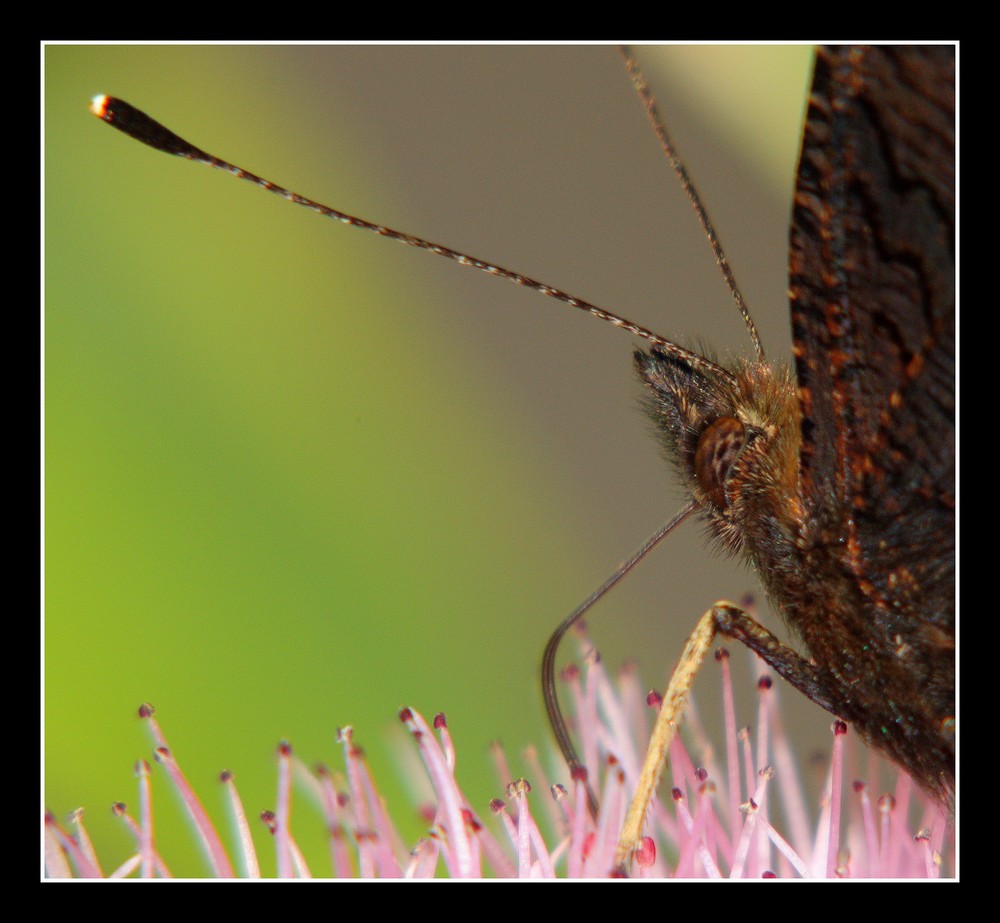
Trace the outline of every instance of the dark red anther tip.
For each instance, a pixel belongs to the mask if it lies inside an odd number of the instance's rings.
[[[434,729],[441,729],[447,727],[447,723],[445,713],[441,712],[434,716],[433,723]]]
[[[143,703],[138,710],[138,716],[143,719],[147,718],[153,715],[155,711],[154,705],[147,703]]]
[[[656,845],[652,838],[648,836],[641,837],[639,844],[634,853],[634,859],[639,867],[648,867],[652,866],[656,859]]]

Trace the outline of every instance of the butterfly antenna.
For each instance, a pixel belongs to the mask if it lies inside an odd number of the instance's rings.
[[[620,50],[636,91],[645,108],[648,120],[680,184],[696,213],[711,247],[719,269],[745,323],[759,361],[765,361],[764,349],[760,337],[709,216],[670,138],[659,112],[656,101],[629,46],[622,46]]]
[[[205,164],[248,181],[289,201],[347,225],[447,258],[463,266],[467,266],[504,279],[588,313],[644,340],[657,349],[686,363],[692,367],[723,378],[734,385],[736,380],[730,372],[710,361],[621,316],[548,285],[500,266],[410,234],[345,213],[294,192],[197,148],[127,102],[111,96],[98,96],[93,99],[90,110],[104,121],[134,138],[160,151]]]

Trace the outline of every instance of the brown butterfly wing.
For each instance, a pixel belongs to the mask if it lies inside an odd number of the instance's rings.
[[[839,711],[929,788],[953,787],[954,679],[954,372],[955,60],[953,47],[822,48],[818,54],[796,191],[791,240],[792,321],[802,421],[800,495],[809,512],[813,543],[826,546],[853,598],[832,616],[840,625],[820,624],[817,613],[789,612],[818,663],[834,673]]]

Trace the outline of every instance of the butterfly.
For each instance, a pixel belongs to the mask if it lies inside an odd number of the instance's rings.
[[[790,296],[796,362],[795,379],[763,361],[763,354],[725,369],[701,357],[680,356],[658,346],[636,353],[635,364],[649,391],[648,410],[658,425],[667,451],[720,544],[747,560],[762,577],[770,597],[806,645],[807,660],[744,613],[722,605],[701,620],[701,649],[716,631],[740,639],[814,702],[851,723],[864,739],[888,755],[943,804],[951,804],[955,782],[955,718],[954,55],[951,47],[820,48],[816,62],[796,189],[791,235]],[[664,735],[643,776],[653,781],[667,744],[670,715],[662,715],[656,733]],[[645,793],[632,813],[622,852],[636,839]]]
[[[797,181],[791,237],[790,289],[797,376],[770,364],[749,320],[756,357],[727,367],[659,342],[635,353],[635,366],[648,391],[647,404],[667,453],[693,498],[678,519],[698,510],[723,548],[742,557],[760,574],[774,603],[807,646],[808,659],[733,605],[720,602],[700,618],[670,683],[619,842],[616,867],[621,871],[640,842],[643,822],[692,679],[718,633],[740,640],[816,704],[851,722],[862,737],[901,765],[944,806],[953,804],[955,775],[954,104],[954,50],[944,47],[830,47],[818,51]],[[641,99],[682,184],[688,183],[644,82],[627,56]],[[745,317],[742,300],[710,226],[702,217],[718,262]],[[553,725],[571,766],[577,761],[571,744],[557,721]]]
[[[884,496],[871,482],[883,470],[893,483],[910,484],[896,453],[887,455],[875,443],[887,429],[891,433],[895,424],[861,431],[852,425],[864,416],[855,378],[849,386],[821,362],[838,358],[838,372],[861,358],[854,347],[846,362],[833,351],[820,355],[824,341],[817,315],[823,317],[829,330],[833,319],[829,311],[816,313],[809,305],[826,304],[830,299],[810,297],[814,289],[828,292],[832,288],[827,277],[847,269],[848,285],[853,284],[853,245],[866,238],[848,219],[851,213],[835,208],[831,197],[844,196],[845,188],[832,182],[833,193],[816,184],[816,194],[826,197],[829,214],[817,210],[808,200],[809,184],[802,183],[796,213],[811,214],[820,225],[819,217],[829,218],[822,230],[834,229],[834,259],[823,262],[803,258],[792,278],[800,280],[793,320],[797,349],[801,438],[794,458],[800,481],[807,488],[800,498],[811,503],[810,512],[818,510],[826,537],[823,546],[841,552],[832,566],[839,579],[848,563],[855,578],[854,588],[868,600],[877,599],[871,618],[864,618],[853,634],[858,646],[845,648],[842,636],[823,623],[823,613],[841,598],[832,588],[813,590],[822,584],[823,571],[802,573],[797,576],[788,573],[787,556],[768,545],[764,539],[787,538],[776,525],[777,535],[760,534],[755,526],[744,527],[741,540],[729,536],[730,545],[751,546],[750,559],[763,573],[771,594],[781,602],[790,620],[800,629],[817,663],[810,682],[799,682],[812,697],[831,710],[853,721],[870,739],[913,770],[925,785],[947,788],[948,782],[938,771],[943,762],[938,751],[927,766],[909,756],[915,738],[912,728],[931,723],[902,710],[909,703],[903,694],[892,694],[892,689],[907,687],[905,678],[889,688],[890,698],[877,697],[879,670],[888,671],[885,675],[894,676],[892,667],[928,648],[919,646],[929,638],[935,642],[934,649],[947,651],[948,619],[947,612],[923,621],[913,613],[912,597],[924,584],[896,565],[884,575],[888,586],[877,585],[873,593],[868,592],[869,579],[858,562],[869,564],[876,548],[884,552],[888,544],[883,532],[868,527],[864,517],[866,496],[872,495],[880,505]],[[709,462],[698,462],[697,444],[705,432],[695,433],[694,445],[685,449],[699,474],[697,479],[701,499],[723,528],[732,528],[736,507],[737,484],[731,483],[733,472],[738,473],[741,461],[750,458],[752,448],[764,445],[763,427],[752,423],[739,432],[734,427],[715,429],[723,450],[708,454]],[[833,76],[824,82],[822,69],[817,70],[817,88],[831,87],[830,103],[846,104],[859,100],[871,102],[864,94],[867,77],[844,61],[839,64],[844,76]],[[910,382],[919,378],[920,370],[914,365],[922,355],[937,354],[939,343],[947,344],[947,330],[941,340],[936,337],[941,332],[933,325],[932,347],[908,351],[907,375],[914,375],[898,388],[890,388],[881,395],[892,405],[901,401],[904,407],[910,406],[906,396],[914,391]],[[658,390],[677,394],[678,382],[659,365],[655,345],[643,374],[647,382],[663,386]],[[934,716],[947,737],[953,730],[953,710],[947,715],[934,708]],[[831,621],[836,627],[851,624],[850,615],[857,615],[863,600],[856,599],[857,604]],[[941,687],[948,687],[946,664],[936,662],[925,672],[939,677]],[[803,235],[793,242],[793,253],[805,252],[810,237]],[[873,52],[867,60],[862,53],[855,61],[893,59],[889,53]],[[851,425],[838,428],[830,413],[831,406],[837,408],[834,416],[842,422],[849,417]],[[886,721],[880,702],[892,702],[890,721]],[[812,109],[809,123],[818,129],[822,122]],[[845,216],[847,232],[841,235],[837,215]],[[880,522],[886,522],[888,513],[879,505],[876,510]],[[774,482],[788,485],[787,467]],[[764,558],[770,553],[778,566],[767,568]],[[940,574],[942,587],[947,584],[946,563]],[[846,169],[841,165],[832,171],[836,180]],[[854,459],[865,469],[855,471],[849,467]],[[924,484],[922,495],[934,493],[930,484]],[[765,526],[777,521],[777,516],[764,517]],[[738,419],[734,416],[717,415],[714,420]],[[946,489],[935,494],[936,503],[947,493]],[[676,424],[670,441],[677,447]],[[950,621],[952,641],[954,633],[953,607]],[[925,627],[926,623],[941,630],[936,634]],[[859,94],[851,81],[856,80],[863,89]],[[879,465],[888,458],[893,463],[886,468]],[[882,604],[892,611],[883,618]],[[870,397],[865,386],[860,386],[865,398]],[[817,149],[807,141],[806,152]],[[939,738],[931,733],[919,739]],[[699,390],[689,380],[689,390]],[[883,404],[875,415],[887,411]],[[909,592],[905,607],[901,598]],[[833,404],[820,406],[828,398]],[[947,311],[933,316],[947,317]],[[843,333],[833,332],[839,340]],[[952,660],[952,697],[954,685]],[[828,113],[831,123],[838,122]]]

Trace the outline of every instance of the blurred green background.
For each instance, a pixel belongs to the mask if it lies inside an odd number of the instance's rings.
[[[150,749],[134,711],[143,700],[154,703],[178,759],[221,824],[217,772],[232,769],[251,815],[274,804],[274,748],[285,737],[303,759],[340,765],[334,730],[351,723],[407,836],[423,832],[392,747],[400,705],[446,712],[459,749],[459,777],[478,810],[498,791],[487,743],[502,738],[518,771],[522,746],[549,741],[536,678],[542,648],[554,625],[679,506],[680,498],[637,411],[629,339],[605,325],[508,284],[332,223],[220,173],[153,151],[101,124],[86,108],[95,93],[120,95],[204,149],[321,201],[508,266],[614,310],[686,344],[746,354],[748,341],[691,211],[656,146],[614,47],[48,46],[45,50],[45,804],[61,816],[81,805],[107,871],[130,854],[129,839],[107,809],[114,799],[137,805],[131,766]],[[773,358],[788,358],[787,225],[810,60],[807,48],[677,48],[639,51],[676,141],[700,187]],[[688,524],[590,618],[592,635],[610,664],[640,653],[646,684],[661,686],[697,616],[714,599],[756,589],[752,575],[708,552],[697,527]],[[197,876],[206,870],[156,769],[158,844],[175,874]],[[317,875],[327,871],[320,821],[300,805],[293,824]],[[813,709],[806,746],[824,746],[829,719]],[[259,836],[264,872],[273,873],[270,844]]]

